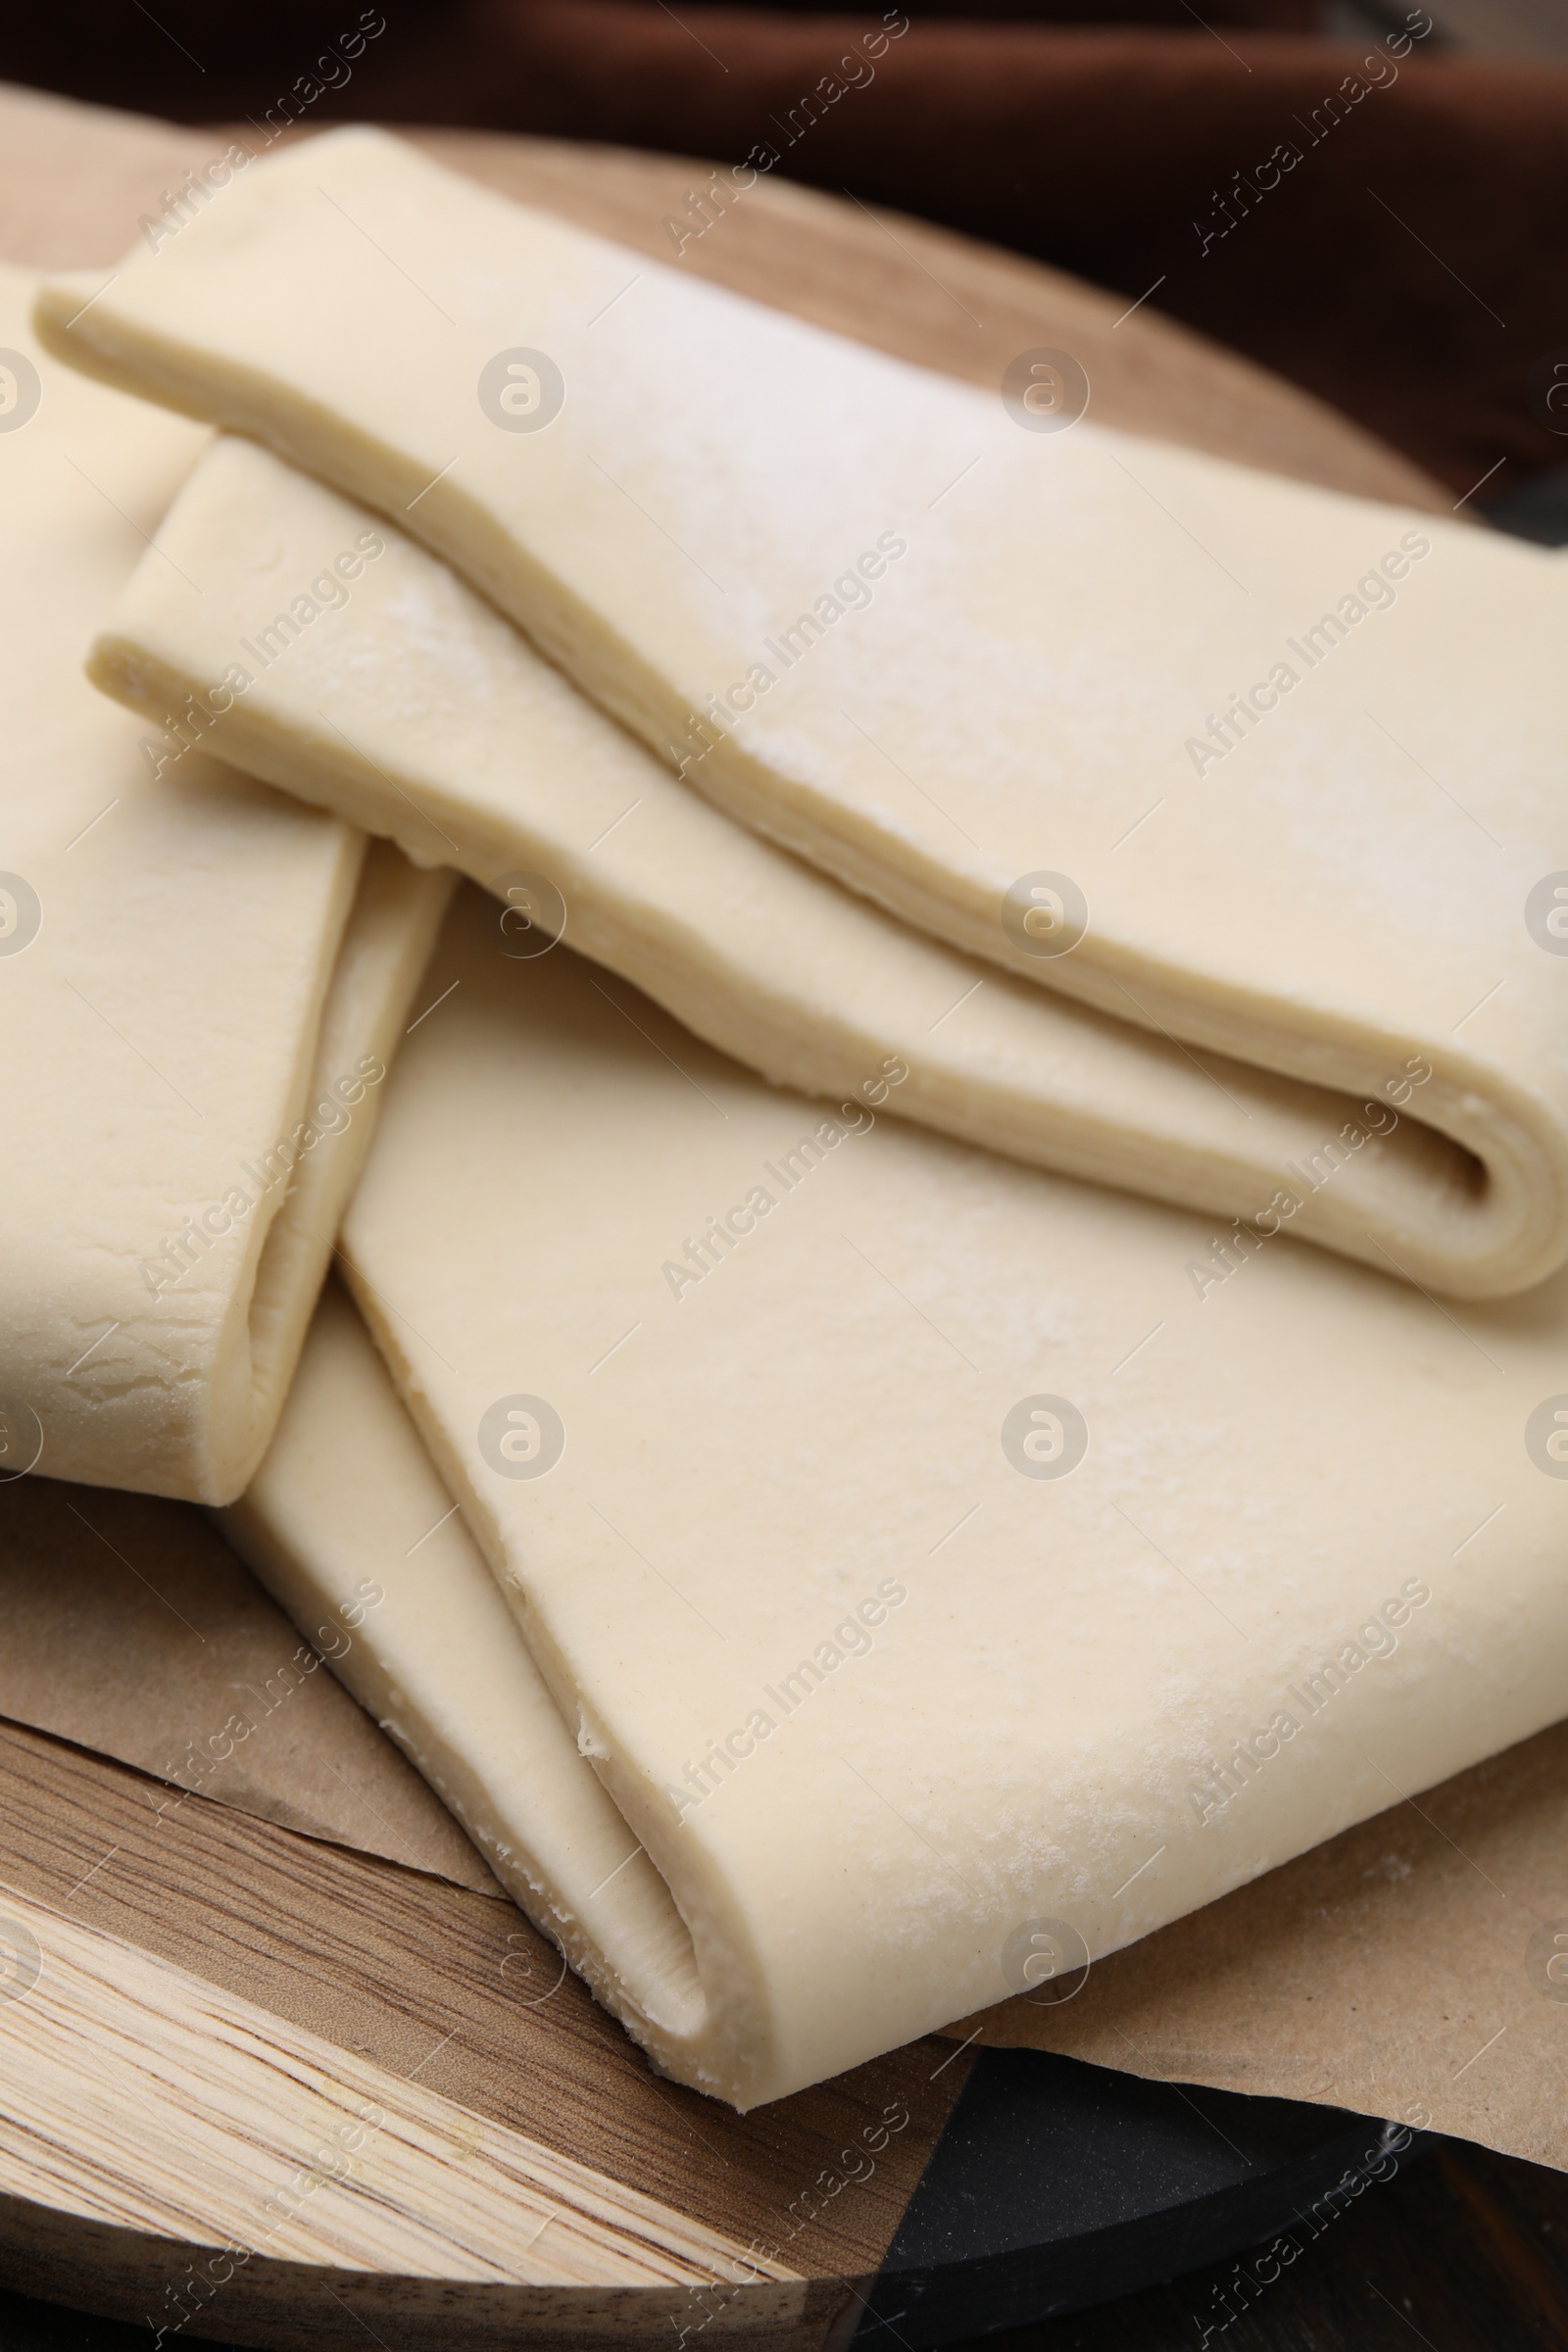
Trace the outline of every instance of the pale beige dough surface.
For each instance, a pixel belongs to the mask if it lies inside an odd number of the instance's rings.
[[[1543,1278],[1568,1251],[1568,967],[1525,927],[1526,901],[1568,863],[1559,785],[1568,709],[1561,665],[1568,570],[1557,556],[1080,423],[1063,433],[1024,430],[1002,403],[705,286],[453,177],[381,133],[347,129],[242,175],[157,252],[134,251],[109,278],[59,280],[42,297],[44,331],[83,365],[261,439],[400,520],[467,574],[584,686],[728,809],[935,934],[1135,1024],[1358,1097],[1378,1091],[1414,1048],[1433,1064],[1422,1115],[1479,1160],[1476,1187],[1437,1190],[1428,1209],[1449,1291],[1499,1294]],[[1039,958],[1002,921],[1007,892],[1064,874],[1088,912],[1072,952]],[[542,383],[564,401],[542,430],[509,429]],[[1210,725],[1248,694],[1228,746]]]
[[[647,2013],[677,2042],[700,2006],[686,1935],[662,1882],[576,1745],[486,1564],[464,1524],[353,1305],[333,1283],[323,1293],[270,1451],[243,1498],[216,1516],[221,1531],[308,1638],[322,1641],[336,1674],[404,1750],[466,1828],[504,1886],[615,2013],[636,2028]],[[523,1990],[519,1997],[549,1997],[549,1976]],[[352,1629],[347,1645],[329,1620]]]
[[[1187,1215],[1015,1166],[887,1119],[850,1125],[726,1062],[643,1000],[612,1006],[567,950],[525,963],[496,955],[485,902],[464,896],[427,975],[446,1000],[408,1041],[343,1238],[357,1295],[438,1473],[408,1506],[412,1543],[452,1495],[507,1593],[563,1721],[669,1892],[639,1876],[635,1969],[608,1937],[597,1973],[661,2064],[744,2106],[832,2073],[1036,1981],[1048,1951],[1110,1950],[1561,1714],[1568,1690],[1562,1447],[1568,1279],[1513,1302],[1448,1311],[1401,1284],[1278,1240],[1200,1302],[1184,1269],[1204,1229]],[[345,1527],[391,1481],[343,1423],[344,1440],[293,1513],[301,1552],[332,1478]],[[652,1998],[646,1972],[671,1901],[691,1942]],[[517,1677],[517,1738],[535,1736],[537,1687]],[[506,1723],[506,1698],[486,1692],[484,1722]]]
[[[902,923],[758,837],[703,801],[583,697],[484,601],[409,539],[247,441],[221,435],[193,471],[95,643],[89,673],[160,732],[179,720],[242,767],[400,843],[413,859],[452,862],[514,906],[494,940],[509,955],[539,945],[564,918],[568,943],[641,985],[690,1027],[775,1080],[826,1098],[852,1097],[1028,1160],[1218,1211],[1219,1219],[1254,1218],[1281,1195],[1293,1230],[1429,1283],[1452,1279],[1448,1217],[1466,1180],[1462,1154],[1418,1119],[1430,1067],[1416,1052],[1392,1068],[1371,1104],[1212,1056],[1206,1069],[1175,1042],[1028,985]],[[1348,1132],[1360,1139],[1337,1166],[1324,1145]],[[369,537],[385,551],[367,563],[355,551]]]
[[[304,809],[195,752],[155,775],[137,723],[90,689],[81,671],[87,643],[207,436],[164,412],[89,384],[37,349],[25,324],[33,281],[0,269],[0,713],[5,755],[0,809],[0,1090],[8,1120],[0,1199],[0,1476],[26,1471],[209,1500],[231,1499],[260,1459],[301,1343],[340,1212],[366,1149],[380,1091],[358,1074],[362,1060],[388,1057],[440,913],[444,884],[343,823]]]

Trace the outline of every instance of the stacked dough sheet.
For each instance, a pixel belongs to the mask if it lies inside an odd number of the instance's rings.
[[[287,1388],[343,1209],[371,1133],[389,1056],[446,900],[445,884],[347,823],[299,807],[192,748],[145,744],[146,730],[90,690],[80,671],[93,621],[122,588],[208,436],[182,419],[90,384],[38,350],[26,322],[35,288],[22,272],[0,268],[0,686],[7,731],[0,871],[0,1074],[8,1120],[0,1278],[0,1478],[40,1471],[209,1501],[229,1501],[257,1468]]]
[[[1451,526],[1010,407],[705,287],[448,176],[379,133],[344,131],[244,175],[158,252],[40,293],[47,350],[119,389],[74,391],[179,447],[142,561],[74,600],[82,707],[202,823],[239,804],[337,855],[468,876],[404,1022],[417,919],[399,930],[404,1043],[339,1239],[347,1289],[324,1298],[267,1459],[163,1481],[205,1499],[303,1626],[368,1570],[388,1592],[344,1670],[467,1826],[515,1896],[666,2071],[744,2107],[779,2095],[1133,1938],[1564,1713],[1568,1115],[1560,644],[1568,585],[1558,559]],[[224,891],[260,883],[234,843],[131,967],[197,1017],[186,930],[235,949]],[[147,1458],[179,1463],[201,1334],[147,1309],[165,1387],[119,1369]],[[229,1076],[264,1130],[295,1041],[264,990],[233,1011]],[[107,1251],[83,1205],[70,1260],[108,1324],[148,1217],[119,1190]],[[128,1484],[110,1371],[63,1474]],[[240,1322],[263,1295],[248,1222],[223,1266]],[[74,1327],[13,1252],[42,1352]],[[148,1123],[136,1144],[183,1211],[194,1180]],[[298,1289],[313,1297],[331,1237],[322,1200]]]

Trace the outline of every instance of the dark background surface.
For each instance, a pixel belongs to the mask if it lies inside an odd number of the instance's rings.
[[[1544,406],[1552,359],[1568,356],[1568,13],[1553,0],[1431,0],[1437,23],[1396,61],[1386,42],[1426,8],[1386,0],[913,0],[908,29],[865,63],[884,11],[708,6],[694,0],[272,0],[267,9],[213,10],[206,0],[87,0],[68,11],[8,11],[0,30],[0,77],[184,121],[375,118],[605,140],[736,163],[772,139],[782,172],[959,227],[1161,307],[1337,404],[1465,495],[1503,495],[1568,461],[1568,416]],[[1562,27],[1564,61],[1474,49],[1448,31],[1530,9]],[[827,105],[791,145],[780,128],[848,55],[859,84]],[[1301,158],[1268,190],[1254,172],[1287,142]],[[349,56],[361,24],[384,26]]]
[[[1204,2341],[1227,2352],[1541,2352],[1568,2344],[1568,2179],[1449,2140],[1387,2183],[1374,2185],[1273,2282],[1253,2290],[1248,2308],[1222,2328],[1223,2311],[1237,2308],[1235,2265],[1226,2262],[1078,2316],[983,2337],[988,2352],[1199,2352]],[[152,2329],[100,2321],[0,2293],[0,2342],[7,2352],[149,2352]],[[897,2320],[858,2345],[901,2352]],[[210,2352],[200,2340],[184,2335],[166,2340],[190,2352]]]
[[[1407,21],[1404,6],[1291,0],[961,0],[908,8],[909,26],[787,147],[781,123],[884,24],[883,13],[661,4],[661,0],[387,0],[385,11],[301,0],[220,13],[191,0],[89,0],[68,12],[9,13],[0,27],[0,77],[181,121],[374,118],[598,139],[735,163],[769,141],[785,173],[938,220],[1151,301],[1331,401],[1512,527],[1568,539],[1568,416],[1544,402],[1555,359],[1568,360],[1568,63],[1474,49],[1489,0],[1453,1],[1387,79],[1324,123],[1324,101]],[[1242,2309],[1230,2262],[1071,2319],[984,2339],[1004,2352],[1189,2352],[1206,2341],[1234,2352],[1348,2352],[1425,2344],[1435,2352],[1500,2352],[1568,2345],[1568,2178],[1447,2141],[1365,2195]],[[0,2295],[2,2352],[128,2352],[152,2333]],[[1250,174],[1285,140],[1301,161],[1268,192]],[[897,2317],[872,2341],[898,2347]],[[356,26],[383,27],[354,53]]]

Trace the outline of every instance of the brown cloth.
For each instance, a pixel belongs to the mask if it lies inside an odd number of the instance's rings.
[[[1355,48],[1254,25],[1300,24],[1307,0],[1053,0],[1046,6],[837,15],[633,0],[466,0],[451,8],[277,8],[226,18],[189,0],[164,0],[154,15],[102,1],[65,16],[27,15],[0,31],[0,75],[188,120],[376,117],[612,141],[736,164],[770,148],[780,172],[948,223],[1153,303],[1326,398],[1465,494],[1503,494],[1568,457],[1568,70],[1443,53],[1421,7]],[[1099,13],[1098,25],[1041,22]]]

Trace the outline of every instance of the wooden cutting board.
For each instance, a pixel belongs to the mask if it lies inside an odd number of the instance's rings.
[[[66,1741],[0,1723],[0,2284],[195,2337],[279,2346],[462,2347],[515,2329],[536,2344],[681,2344],[702,2332],[751,2345],[846,2345],[975,2061],[949,2042],[922,2042],[745,2119],[659,2079],[516,1912],[493,1899],[191,1795],[170,1808],[164,1784]],[[955,235],[782,184],[760,183],[685,243],[677,266],[992,390],[1020,352],[1066,349],[1088,374],[1095,417],[1338,487],[1447,513],[1447,493],[1328,409],[1143,308]],[[189,168],[220,152],[229,134],[183,130],[0,89],[0,255],[17,262],[79,267],[114,260]],[[414,135],[447,164],[670,263],[707,166],[562,143],[444,132]]]

